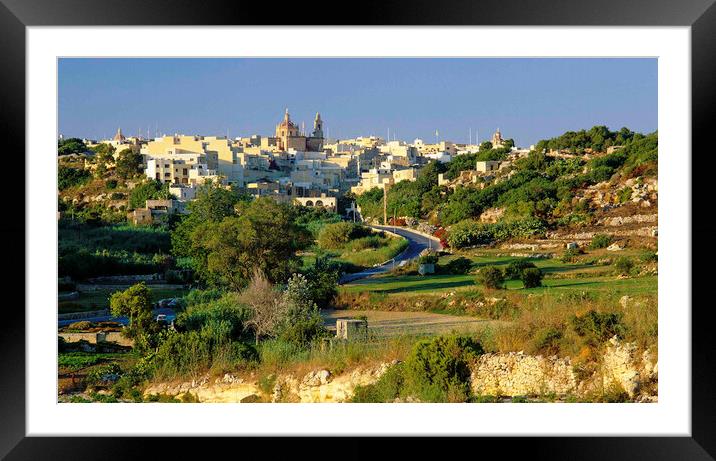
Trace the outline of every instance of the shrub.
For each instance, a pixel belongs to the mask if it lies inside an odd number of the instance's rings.
[[[625,203],[629,201],[631,199],[633,191],[631,187],[625,187],[620,190],[619,191],[617,195],[620,204],[621,203]]]
[[[588,342],[596,345],[601,343],[614,336],[623,337],[625,330],[622,320],[622,313],[618,312],[608,312],[602,313],[592,310],[582,315],[574,315],[571,319],[571,323],[576,333],[580,336],[586,338]]]
[[[339,279],[340,267],[338,264],[332,261],[327,257],[317,257],[313,266],[306,271],[306,275],[309,282],[311,293],[311,299],[316,303],[319,308],[327,308],[332,305],[337,293],[337,284]]]
[[[477,277],[477,281],[483,285],[487,288],[500,289],[504,288],[504,276],[503,272],[500,268],[493,266],[489,266],[481,269],[478,273]]]
[[[646,251],[640,255],[640,258],[642,262],[647,263],[653,262],[657,262],[658,258],[656,253],[652,251]]]
[[[559,350],[559,341],[562,337],[562,330],[552,326],[543,328],[537,331],[534,336],[533,343],[535,351],[552,354],[556,354]]]
[[[315,339],[326,335],[327,331],[324,325],[322,317],[317,313],[307,318],[301,318],[284,327],[278,337],[282,341],[299,346],[305,346],[309,344]]]
[[[175,322],[176,328],[180,331],[199,331],[207,325],[213,322],[225,322],[229,329],[228,335],[232,339],[240,339],[244,330],[245,323],[249,316],[248,310],[239,300],[235,293],[224,294],[221,298],[202,304],[190,304],[185,311],[179,314]],[[189,298],[194,302],[200,299],[209,299],[219,293],[208,291],[202,291],[194,290],[190,293],[196,293]]]
[[[111,363],[109,364],[97,367],[88,372],[85,381],[87,385],[91,387],[100,386],[106,386],[115,382],[119,379],[122,373],[120,366],[116,363]]]
[[[593,237],[591,242],[589,246],[590,249],[599,249],[608,247],[612,241],[612,236],[605,234],[595,234]]]
[[[370,230],[363,226],[354,223],[344,222],[340,222],[325,225],[319,234],[318,240],[318,244],[321,248],[328,249],[335,249],[343,247],[349,241],[370,235]]]
[[[416,343],[405,362],[405,377],[408,394],[412,394],[424,401],[466,401],[469,391],[470,363],[484,352],[480,344],[468,336],[439,336],[429,340],[423,340]]]
[[[351,402],[358,403],[377,403],[392,402],[399,397],[404,386],[404,363],[398,363],[387,370],[376,383],[369,385],[356,387]]]
[[[622,275],[628,275],[634,267],[634,262],[630,258],[624,257],[618,257],[614,263],[614,266],[617,272]]]
[[[463,275],[469,273],[472,268],[472,261],[465,257],[459,257],[452,260],[447,264],[441,267],[441,272],[449,274],[458,275]]]
[[[427,255],[420,256],[418,260],[419,264],[436,264],[438,261],[438,256],[434,254],[425,254]]]
[[[510,263],[505,270],[505,278],[508,280],[512,280],[521,279],[523,270],[530,268],[536,268],[535,264],[526,259],[521,259]]]
[[[211,321],[199,330],[171,334],[167,339],[163,341],[157,350],[155,360],[157,377],[165,379],[171,379],[178,377],[195,376],[200,373],[211,369],[220,372],[241,368],[258,360],[258,354],[255,348],[248,344],[230,340],[231,326],[225,321]]]
[[[221,298],[223,294],[223,290],[215,288],[211,289],[202,290],[198,289],[193,289],[188,292],[183,298],[185,302],[187,307],[195,305],[209,303],[209,302],[217,300]]]
[[[482,224],[473,220],[463,220],[452,226],[448,232],[447,241],[450,247],[458,249],[481,244],[488,244],[494,240],[492,232]]]
[[[544,276],[543,272],[539,268],[534,267],[530,268],[527,268],[522,271],[521,278],[525,288],[533,288],[538,287],[542,285],[542,280]]]
[[[563,254],[560,260],[564,263],[573,263],[577,261],[578,257],[582,252],[582,250],[581,249],[577,249],[571,248],[572,249],[567,249]]]
[[[92,176],[90,172],[86,170],[60,165],[58,168],[58,189],[62,190],[88,182]]]

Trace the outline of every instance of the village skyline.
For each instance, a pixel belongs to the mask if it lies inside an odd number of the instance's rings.
[[[567,131],[601,124],[617,130],[624,126],[646,133],[657,129],[657,64],[653,59],[314,59],[114,59],[61,59],[59,63],[59,133],[67,138],[110,139],[119,127],[129,136],[155,137],[174,134],[239,137],[266,133],[287,107],[298,125],[309,127],[317,111],[328,116],[332,120],[325,138],[336,139],[376,136],[389,140],[448,140],[459,143],[488,139],[497,128],[510,133],[516,144],[526,146]]]

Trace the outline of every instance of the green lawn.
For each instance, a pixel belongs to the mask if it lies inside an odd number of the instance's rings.
[[[71,301],[64,301],[59,303],[59,313],[81,312],[86,311],[100,310],[109,308],[109,298],[113,292],[125,289],[121,287],[116,289],[106,289],[89,292],[81,292],[79,299]],[[153,302],[161,299],[184,296],[189,290],[181,288],[179,289],[168,289],[164,288],[156,289],[152,289],[150,284],[150,287]]]

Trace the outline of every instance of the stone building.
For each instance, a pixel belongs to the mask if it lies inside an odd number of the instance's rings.
[[[306,136],[290,118],[287,108],[283,119],[276,127],[275,134],[278,149],[285,151],[291,149],[298,151],[321,151],[323,148],[324,137],[323,132],[323,122],[319,113],[317,113],[314,122],[314,129],[310,136]]]

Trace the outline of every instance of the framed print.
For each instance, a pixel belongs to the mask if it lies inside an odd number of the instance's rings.
[[[124,458],[141,452],[143,436],[173,437],[161,453],[181,453],[192,436],[332,436],[335,450],[364,451],[362,439],[344,440],[340,436],[471,436],[498,448],[513,436],[519,451],[549,453],[548,458],[621,459],[649,453],[649,458],[713,459],[713,372],[707,302],[694,302],[710,271],[692,264],[693,246],[709,261],[711,226],[695,219],[708,205],[710,155],[692,156],[704,147],[714,97],[712,51],[716,11],[709,1],[668,4],[518,4],[362,4],[363,16],[330,14],[317,25],[323,4],[276,12],[259,5],[122,4],[3,1],[3,128],[10,152],[23,152],[25,201],[24,218],[8,214],[6,242],[24,241],[25,315],[8,306],[3,323],[3,454],[13,459],[48,457]],[[15,264],[7,276],[21,278]]]

